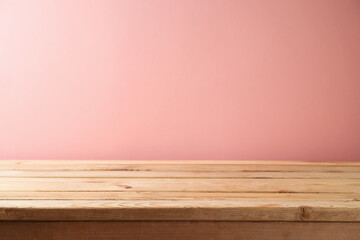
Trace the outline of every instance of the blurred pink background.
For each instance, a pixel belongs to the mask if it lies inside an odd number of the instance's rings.
[[[103,0],[0,0],[0,159],[212,159],[353,161],[360,160],[360,0],[261,0]]]

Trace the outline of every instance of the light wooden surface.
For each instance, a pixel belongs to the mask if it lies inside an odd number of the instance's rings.
[[[53,160],[49,161],[33,160],[2,160],[0,164],[0,240],[65,240],[69,239],[88,240],[142,239],[153,240],[177,239],[220,240],[240,239],[265,240],[326,240],[360,240],[360,162],[327,163],[321,162],[247,161],[143,161]]]
[[[46,161],[36,160],[1,160],[0,165],[0,220],[12,221],[16,220],[29,221],[188,221],[312,221],[360,222],[360,163],[356,162],[327,163],[321,162],[248,161],[121,161],[111,160],[107,161],[57,160]]]

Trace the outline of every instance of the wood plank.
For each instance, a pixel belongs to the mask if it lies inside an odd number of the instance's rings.
[[[31,221],[177,221],[181,220],[192,221],[323,221],[360,222],[360,205],[358,201],[347,202],[339,201],[314,201],[305,205],[303,201],[291,201],[283,202],[278,200],[260,199],[256,199],[247,200],[183,200],[179,201],[169,200],[106,200],[73,200],[69,201],[63,200],[0,200],[0,220]]]
[[[218,178],[222,179],[231,178],[238,178],[279,179],[360,179],[360,173],[354,172],[345,172],[341,173],[335,172],[191,172],[149,171],[18,171],[11,170],[7,171],[0,171],[0,178],[74,178]]]
[[[341,201],[343,202],[360,201],[360,193],[354,194],[343,194],[339,193],[333,194],[304,193],[254,193],[220,192],[0,192],[0,199],[3,200],[77,200],[210,200],[242,200],[265,199],[282,201],[282,202],[295,200],[304,202],[319,201]]]
[[[266,222],[0,222],[0,239],[5,240],[24,240],[28,239],[45,240],[66,240],[70,239],[85,240],[96,240],[100,239],[105,240],[166,240],[170,239],[175,240],[193,239],[202,240],[232,240],[236,239],[243,240],[269,240],[273,239],[280,240],[320,240],[324,239],[329,240],[359,240],[360,232],[360,223],[314,223]]]
[[[0,185],[0,191],[4,191],[8,192],[15,191],[105,191],[153,191],[157,192],[168,191],[197,192],[277,192],[282,193],[286,192],[301,193],[360,193],[360,180],[356,179],[342,179],[341,181],[337,179],[302,179],[301,181],[297,179],[165,179],[109,179],[75,178],[53,178],[49,179],[43,178],[2,178]]]
[[[260,171],[261,172],[267,171],[276,172],[360,172],[360,166],[343,165],[281,165],[277,165],[239,164],[229,164],[225,165],[209,164],[147,164],[101,164],[75,164],[71,163],[67,164],[10,164],[0,163],[0,170],[44,171],[155,171],[200,172],[256,172]]]

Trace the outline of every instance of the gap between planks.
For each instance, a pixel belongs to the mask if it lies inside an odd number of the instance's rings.
[[[338,201],[349,202],[358,201],[360,206],[360,193],[356,194],[342,194],[340,193],[334,194],[294,193],[232,193],[224,192],[226,193],[212,192],[59,192],[53,191],[55,192],[0,192],[0,199],[5,200],[83,200],[210,200],[235,200],[268,199],[272,200],[276,199],[280,201],[294,201],[292,200],[301,201]]]
[[[209,179],[214,178],[222,179],[235,178],[243,178],[284,179],[360,179],[360,173],[352,172],[339,173],[335,172],[257,172],[175,172],[166,172],[162,171],[158,172],[154,171],[18,171],[12,170],[4,171],[0,171],[0,178],[205,178]]]

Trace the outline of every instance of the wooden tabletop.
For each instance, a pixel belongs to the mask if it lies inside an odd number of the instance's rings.
[[[325,163],[321,162],[250,161],[169,161],[65,160],[0,160],[0,220],[13,221],[175,221],[293,221],[360,222],[360,162]]]

